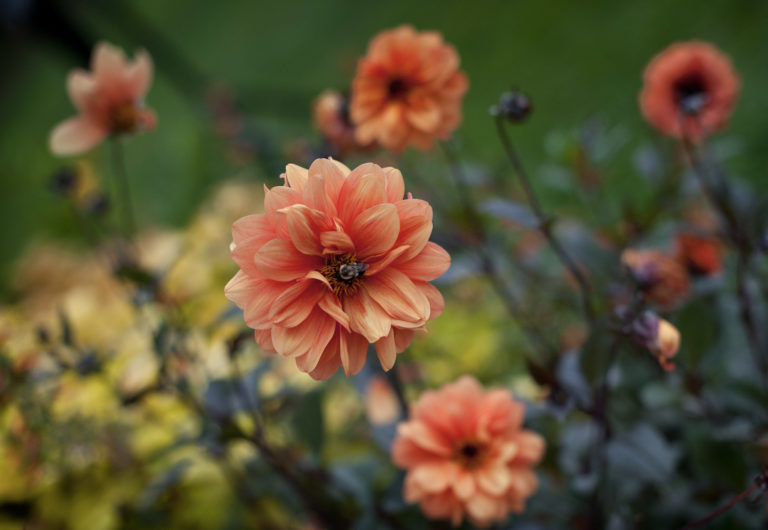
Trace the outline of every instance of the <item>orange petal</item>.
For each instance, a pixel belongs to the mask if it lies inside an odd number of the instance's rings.
[[[386,254],[383,259],[370,263],[368,268],[365,273],[366,276],[370,276],[375,274],[387,267],[410,248],[407,244],[393,249]]]
[[[355,248],[351,238],[346,233],[339,231],[327,231],[320,234],[320,242],[324,249],[324,253],[328,254],[347,253],[354,252]]]
[[[397,354],[394,336],[394,328],[387,336],[382,338],[374,344],[379,360],[384,371],[389,371],[394,366]]]
[[[383,309],[370,297],[365,288],[364,288],[355,295],[346,297],[343,303],[344,311],[350,318],[350,327],[352,331],[360,334],[366,338],[372,344],[389,333],[391,326],[391,319]]]
[[[97,87],[95,80],[88,72],[78,69],[76,69],[69,74],[67,80],[67,89],[70,99],[76,108],[81,111],[85,110]]]
[[[330,378],[337,372],[340,365],[339,342],[339,331],[338,327],[332,339],[328,344],[323,352],[317,365],[309,374],[314,380],[325,380]]]
[[[395,203],[400,219],[400,232],[395,246],[405,245],[406,244],[411,246],[410,250],[401,257],[401,261],[407,261],[415,257],[423,250],[427,243],[432,231],[432,220],[433,214],[431,206],[425,201],[417,199],[406,199]]]
[[[306,356],[300,362],[300,370],[307,372],[314,370],[324,349],[333,336],[336,326],[336,322],[319,309],[315,309],[301,325],[291,328],[285,328],[281,326],[273,326],[272,331],[272,340],[276,351],[283,356],[296,357],[299,366],[299,358]]]
[[[450,255],[440,246],[432,242],[428,242],[421,252],[411,260],[397,265],[397,269],[413,280],[430,281],[435,279],[442,275],[450,266]]]
[[[132,99],[138,101],[142,100],[148,91],[152,81],[153,75],[153,65],[150,55],[144,50],[139,50],[135,55],[133,62],[127,67],[126,74],[127,89]]]
[[[366,163],[354,169],[346,178],[340,191],[338,200],[340,217],[345,226],[350,226],[359,214],[373,206],[385,202],[385,179],[380,167],[372,163]]]
[[[404,182],[402,174],[399,170],[395,168],[388,167],[383,169],[386,178],[385,183],[386,200],[391,203],[395,203],[403,199],[405,191]]]
[[[297,190],[284,186],[277,186],[265,191],[264,208],[264,213],[271,226],[277,227],[277,211],[287,207],[301,202],[301,193]],[[287,227],[283,225],[282,231],[277,234],[281,237],[288,238]]]
[[[346,375],[348,376],[357,374],[363,367],[367,356],[368,342],[364,337],[356,333],[347,333],[341,330],[340,335],[340,359]]]
[[[295,189],[301,192],[305,187],[308,177],[308,170],[295,164],[288,164],[286,167],[286,171],[283,175],[290,188]]]
[[[371,298],[377,302],[391,318],[421,325],[430,317],[430,303],[425,294],[406,276],[393,268],[389,268],[372,277],[366,278],[363,290],[367,291]]]
[[[378,256],[391,249],[398,236],[400,225],[397,209],[392,203],[382,203],[367,209],[358,215],[350,227],[349,232],[350,236],[354,242],[358,259],[365,261],[368,257]]]
[[[348,331],[350,330],[350,320],[348,315],[344,311],[337,297],[332,293],[326,291],[325,295],[318,301],[318,306]]]
[[[50,149],[54,154],[62,156],[80,154],[90,150],[107,137],[108,133],[104,127],[96,122],[83,117],[75,117],[64,121],[55,127],[50,136],[49,141],[49,145]]]
[[[311,279],[305,279],[289,286],[276,298],[269,309],[269,318],[273,323],[286,327],[294,327],[301,324],[311,313],[315,306],[328,291],[324,285]]]
[[[294,245],[300,252],[310,255],[323,255],[323,247],[320,240],[320,233],[333,228],[330,218],[324,213],[302,204],[295,204],[278,211],[278,227],[282,217],[285,221],[290,238]]]
[[[299,252],[291,243],[283,239],[273,239],[261,247],[253,258],[259,272],[269,279],[280,281],[290,281],[302,278],[310,271],[319,269],[322,263],[320,259],[313,256],[308,256]]]
[[[427,320],[431,320],[438,317],[443,311],[445,303],[442,295],[438,289],[429,283],[423,282],[413,282],[416,286],[424,295],[428,299],[430,307],[430,313]]]

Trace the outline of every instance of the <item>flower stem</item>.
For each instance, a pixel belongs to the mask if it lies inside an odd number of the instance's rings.
[[[754,491],[761,486],[757,483],[752,485],[729,502],[708,515],[702,518],[688,524],[679,530],[687,530],[698,527],[710,522],[732,508],[747,497]]]
[[[546,217],[540,205],[531,185],[526,171],[512,144],[503,122],[503,117],[499,116],[495,119],[498,135],[510,162],[522,185],[523,189],[533,213],[537,219],[539,229],[562,264],[570,273],[578,284],[580,290],[583,310],[585,317],[591,326],[595,323],[595,317],[591,301],[592,296],[590,283],[579,267],[563,247],[552,231],[552,220]]]
[[[408,418],[409,407],[405,397],[404,390],[398,364],[396,362],[389,371],[385,372],[385,376],[396,397],[400,410],[400,415],[403,420]]]
[[[521,304],[514,292],[510,289],[492,255],[488,250],[488,238],[483,221],[476,209],[471,199],[471,191],[467,185],[458,157],[452,145],[448,142],[441,142],[441,146],[451,171],[453,182],[461,199],[463,209],[474,230],[474,235],[478,241],[478,251],[485,274],[490,280],[492,285],[511,317],[515,320],[530,342],[536,345],[551,356],[558,356],[558,351],[538,328],[531,325],[526,325],[526,318],[520,310]],[[530,363],[537,365],[537,362],[529,358]]]
[[[125,236],[129,238],[135,233],[135,227],[132,204],[123,148],[120,138],[113,138],[111,143],[112,165],[118,188],[117,193],[120,197],[123,220],[123,227]]]

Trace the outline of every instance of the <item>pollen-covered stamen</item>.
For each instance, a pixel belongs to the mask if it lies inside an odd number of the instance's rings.
[[[334,293],[338,296],[354,294],[359,288],[363,275],[368,268],[368,264],[358,261],[354,255],[348,254],[342,255],[332,255],[328,257],[325,264],[319,271],[328,281]]]
[[[125,102],[115,106],[110,113],[110,128],[113,133],[123,133],[134,132],[138,127],[140,120],[139,111],[133,102]]]

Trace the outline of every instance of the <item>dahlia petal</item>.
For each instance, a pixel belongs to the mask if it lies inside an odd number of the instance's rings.
[[[433,214],[431,206],[425,201],[417,199],[406,199],[395,203],[398,210],[400,221],[400,233],[397,239],[396,246],[405,245],[409,245],[412,247],[399,259],[403,262],[407,262],[420,254],[425,247],[428,241],[432,231],[432,220]]]
[[[67,89],[70,99],[76,108],[81,111],[85,110],[98,85],[90,74],[84,70],[76,69],[69,74],[67,80]]]
[[[479,524],[484,525],[493,520],[496,516],[499,510],[498,507],[499,500],[495,500],[491,497],[487,495],[477,493],[475,494],[465,500],[467,510],[470,517],[477,520]]]
[[[320,242],[324,249],[324,253],[328,254],[347,253],[353,252],[355,248],[352,239],[346,233],[338,231],[325,231],[320,234]]]
[[[353,333],[347,333],[340,330],[340,359],[346,375],[348,376],[357,374],[364,366],[367,355],[368,343],[363,336]]]
[[[389,371],[394,366],[397,354],[394,335],[394,329],[392,329],[389,334],[378,341],[374,344],[379,360],[384,371]]]
[[[298,368],[306,373],[314,370],[324,349],[333,336],[336,325],[335,321],[316,308],[301,325],[291,328],[276,326],[272,327],[272,340],[276,350],[281,355],[296,358]]]
[[[408,122],[415,128],[428,133],[434,132],[440,124],[441,118],[441,111],[438,104],[430,98],[425,97],[421,97],[417,103],[411,103],[405,113]]]
[[[239,307],[241,308],[245,306],[247,301],[250,297],[250,293],[255,289],[258,288],[258,280],[256,280],[247,275],[244,271],[240,270],[229,280],[224,289],[225,296]]]
[[[151,109],[146,108],[138,109],[138,118],[139,130],[146,131],[150,131],[156,129],[157,119],[155,112]]]
[[[283,239],[273,239],[260,248],[254,257],[254,261],[260,273],[270,279],[278,281],[288,281],[300,279],[310,271],[318,269],[321,264],[319,258],[302,254],[289,242]]]
[[[301,202],[301,192],[286,186],[276,186],[265,191],[264,208],[264,214],[272,227],[277,227],[277,212],[284,208]],[[277,234],[283,238],[289,238],[287,227],[283,225],[282,231]]]
[[[405,110],[403,105],[398,102],[394,102],[387,105],[379,117],[379,128],[377,140],[384,146],[395,152],[399,152],[403,150],[407,143],[409,130],[404,116]]]
[[[137,100],[143,99],[147,92],[151,84],[153,75],[153,65],[150,55],[144,50],[139,50],[135,55],[132,63],[126,68],[126,88],[132,99]]]
[[[126,57],[121,49],[104,41],[97,44],[93,52],[91,60],[91,70],[96,78],[100,82],[111,81],[122,73],[127,67]]]
[[[346,176],[350,170],[345,166],[331,159],[317,159],[311,165],[308,171],[309,176],[320,175],[322,179],[322,187],[317,190],[313,190],[317,195],[322,204],[330,203],[332,209],[326,210],[330,215],[335,215],[336,211],[335,205],[337,204],[339,194],[344,183]],[[308,201],[315,199],[314,195],[304,195],[308,205],[312,206],[312,202]]]
[[[323,255],[323,246],[320,240],[319,234],[333,227],[331,220],[326,214],[302,204],[295,204],[278,211],[278,219],[284,219],[287,226],[288,234],[296,249],[306,255]]]
[[[343,303],[345,313],[350,316],[350,327],[352,331],[358,333],[367,339],[369,343],[374,343],[388,334],[391,328],[391,319],[383,309],[369,295],[365,286],[355,295],[346,297]]]
[[[441,492],[450,486],[456,478],[458,474],[458,466],[452,462],[448,461],[443,461],[439,462],[427,463],[415,467],[411,472],[414,481],[418,483],[422,490],[426,492],[433,493]]]
[[[445,302],[443,297],[439,290],[431,284],[424,282],[414,282],[414,285],[419,289],[429,302],[430,310],[427,320],[432,320],[441,315],[444,309]]]
[[[393,442],[392,449],[392,460],[397,466],[407,468],[433,461],[440,462],[444,461],[444,456],[436,454],[421,447],[408,438],[397,436]]]
[[[384,310],[391,318],[406,322],[417,323],[422,326],[430,315],[430,303],[423,290],[416,286],[407,276],[392,268],[388,268],[367,279],[363,288]]]
[[[384,269],[396,260],[401,255],[409,249],[410,245],[402,245],[391,250],[385,255],[383,259],[369,263],[369,267],[364,274],[367,276],[371,276]]]
[[[269,319],[275,324],[287,327],[294,327],[304,322],[316,305],[328,292],[324,286],[315,281],[305,279],[289,286],[276,298],[269,309]]]
[[[350,226],[362,212],[385,201],[385,183],[381,176],[381,169],[377,164],[369,163],[357,167],[347,176],[340,191],[338,200],[340,217],[345,226]]]
[[[346,331],[350,331],[350,318],[344,311],[337,297],[330,292],[326,292],[326,294],[322,297],[318,303],[318,307],[319,307],[338,323],[343,326]]]
[[[407,422],[398,424],[397,429],[398,436],[411,440],[417,446],[436,455],[446,457],[452,455],[452,450],[450,442],[438,432],[426,426],[423,422],[411,420]]]
[[[271,331],[268,329],[263,330],[255,329],[254,332],[254,337],[256,342],[262,350],[268,353],[276,353],[271,339]]]
[[[268,241],[276,237],[274,228],[270,226],[264,214],[251,214],[243,217],[235,221],[232,226],[233,240],[236,246],[246,239],[256,238],[259,247]]]
[[[338,328],[333,337],[324,350],[317,365],[313,370],[309,372],[310,377],[316,380],[327,380],[337,372],[340,365],[339,344],[339,332]]]
[[[539,435],[531,431],[523,430],[517,434],[516,439],[519,449],[514,461],[530,465],[536,464],[542,459],[545,449],[545,440]]]
[[[405,192],[404,180],[402,174],[397,168],[388,167],[383,169],[386,177],[385,193],[387,202],[394,203],[403,199]]]
[[[74,117],[66,120],[57,125],[53,130],[49,139],[49,145],[50,149],[54,154],[62,156],[79,154],[90,150],[107,137],[108,131],[100,124],[84,117]]]
[[[290,188],[295,189],[301,192],[305,187],[308,177],[308,170],[295,164],[288,164],[286,167],[286,171],[283,175]]]
[[[409,261],[397,265],[397,269],[413,280],[430,281],[435,279],[442,275],[450,266],[450,255],[440,246],[432,242],[427,242],[421,252]]]
[[[399,353],[403,352],[410,344],[414,336],[414,330],[408,329],[404,329],[394,328],[394,335],[396,350]]]
[[[505,466],[499,465],[489,465],[475,470],[475,478],[479,487],[490,495],[497,496],[503,495],[509,486],[511,481],[509,470]]]
[[[528,466],[522,465],[524,466],[510,466],[510,488],[518,497],[528,497],[538,488],[538,480],[534,472]]]
[[[476,494],[476,486],[474,477],[469,471],[462,469],[457,475],[452,485],[454,492],[458,498],[465,500],[470,498]]]
[[[397,238],[400,228],[400,223],[396,207],[389,203],[382,203],[367,209],[358,215],[350,227],[349,234],[354,243],[358,258],[364,261],[370,257],[380,255],[391,249]]]

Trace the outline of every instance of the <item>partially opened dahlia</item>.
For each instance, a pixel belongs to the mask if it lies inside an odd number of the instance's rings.
[[[531,468],[542,459],[545,446],[544,440],[536,433],[522,429],[524,405],[518,402],[504,389],[484,390],[472,376],[464,376],[457,381],[446,385],[438,390],[425,392],[411,409],[409,421],[399,424],[391,455],[395,464],[407,470],[404,487],[405,502],[418,502],[425,515],[431,518],[448,519],[457,527],[466,516],[476,526],[484,527],[503,519],[511,512],[523,512],[526,499],[538,488],[537,478]]]
[[[307,169],[288,164],[284,176],[286,185],[266,190],[264,213],[247,216],[233,223],[232,257],[241,269],[225,287],[226,296],[243,309],[247,325],[254,329],[256,341],[265,350],[295,358],[298,368],[316,379],[328,379],[341,365],[347,375],[358,373],[364,365],[369,342],[374,344],[382,367],[388,371],[394,364],[396,355],[408,346],[415,332],[442,312],[444,301],[439,291],[428,282],[440,276],[450,265],[450,257],[441,247],[428,241],[432,228],[432,208],[426,201],[404,197],[404,183],[400,171],[370,163],[364,164],[351,171],[341,163],[327,159],[318,159]]]
[[[106,42],[100,42],[94,49],[91,61],[91,72],[77,69],[70,72],[67,81],[67,89],[71,100],[78,111],[78,116],[66,120],[54,127],[49,140],[50,149],[56,155],[74,155],[88,151],[112,134],[125,134],[154,128],[156,121],[155,113],[144,106],[144,98],[149,89],[153,74],[151,57],[144,50],[137,52],[133,61],[128,61],[122,50]]]

